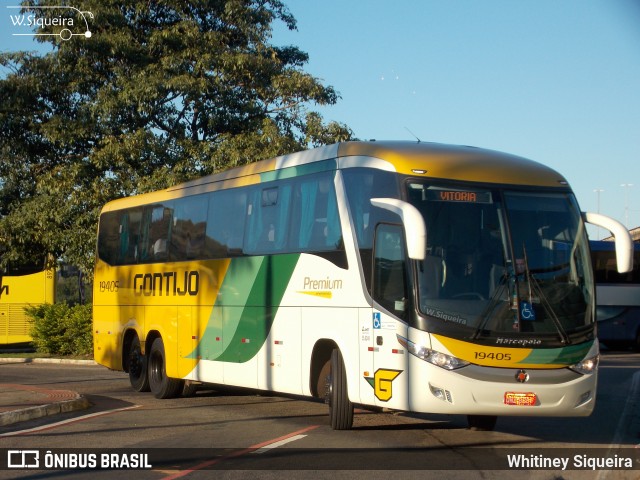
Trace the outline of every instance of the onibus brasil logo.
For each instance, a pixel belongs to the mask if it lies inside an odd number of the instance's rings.
[[[7,9],[19,10],[18,13],[9,15],[13,27],[33,30],[34,28],[38,28],[37,33],[12,33],[12,36],[57,36],[66,41],[76,36],[83,36],[89,39],[92,34],[89,28],[87,17],[94,19],[93,13],[89,11],[81,11],[77,8],[69,6],[6,6]],[[45,16],[46,10],[57,10],[61,12],[58,16]],[[45,30],[52,30],[50,33]]]

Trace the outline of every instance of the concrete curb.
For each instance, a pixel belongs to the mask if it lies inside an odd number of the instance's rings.
[[[93,360],[68,359],[60,358],[6,358],[0,357],[0,363],[38,363],[61,364],[84,365],[99,365]]]
[[[5,426],[25,421],[39,418],[60,413],[65,413],[89,408],[92,404],[84,397],[78,394],[77,395],[78,398],[49,404],[31,407],[23,409],[0,413],[0,426]]]
[[[30,387],[15,385],[2,385],[5,387],[10,387],[12,392],[19,395],[20,390],[33,391],[45,395],[46,398],[42,400],[42,404],[0,412],[0,427],[35,419],[47,416],[87,409],[92,405],[88,399],[76,392],[70,391],[42,389],[34,386]],[[0,358],[0,365],[5,364],[55,364],[78,365],[98,365],[94,360],[87,360],[56,358],[6,358]]]

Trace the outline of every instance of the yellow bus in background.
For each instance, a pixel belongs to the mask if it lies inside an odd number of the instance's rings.
[[[112,369],[128,371],[132,388],[166,398],[180,395],[185,381],[224,384],[322,398],[329,404],[330,424],[335,430],[352,428],[354,405],[418,412],[467,415],[471,428],[493,429],[497,416],[587,416],[595,405],[599,353],[595,324],[595,288],[585,222],[601,225],[616,235],[618,270],[631,270],[631,240],[625,226],[602,215],[582,213],[565,178],[546,166],[517,156],[470,147],[416,142],[346,142],[253,163],[156,192],[112,201],[101,210],[94,282],[94,360]]]
[[[55,298],[55,271],[51,269],[45,269],[40,265],[11,269],[4,273],[0,270],[0,345],[18,345],[27,344],[32,341],[30,334],[31,325],[23,309],[28,306],[34,306],[46,303],[54,303]]]

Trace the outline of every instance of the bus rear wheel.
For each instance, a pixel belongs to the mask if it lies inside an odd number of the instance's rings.
[[[329,405],[331,427],[335,430],[348,430],[352,428],[353,422],[354,407],[348,396],[346,373],[343,358],[338,349],[334,349],[331,356],[331,369],[327,379],[326,400]]]
[[[495,427],[497,420],[497,416],[485,415],[467,415],[469,429],[477,431],[493,431]]]
[[[171,378],[166,375],[166,359],[164,347],[162,339],[160,337],[153,340],[148,362],[148,373],[150,389],[156,398],[161,399],[173,398],[177,396],[182,392],[183,386],[183,380]]]
[[[146,392],[150,391],[147,362],[147,357],[141,353],[141,349],[140,342],[137,336],[132,339],[128,354],[128,371],[130,383],[134,390],[140,392]]]

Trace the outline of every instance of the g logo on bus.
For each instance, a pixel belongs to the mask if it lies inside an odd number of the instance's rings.
[[[524,383],[528,381],[529,379],[529,375],[525,370],[521,369],[522,370],[519,370],[515,376],[515,379],[520,383]]]
[[[392,389],[392,383],[395,378],[403,372],[401,370],[379,369],[374,373],[374,378],[368,377],[364,377],[367,381],[374,389],[374,393],[377,399],[385,402],[390,400],[393,394]]]

